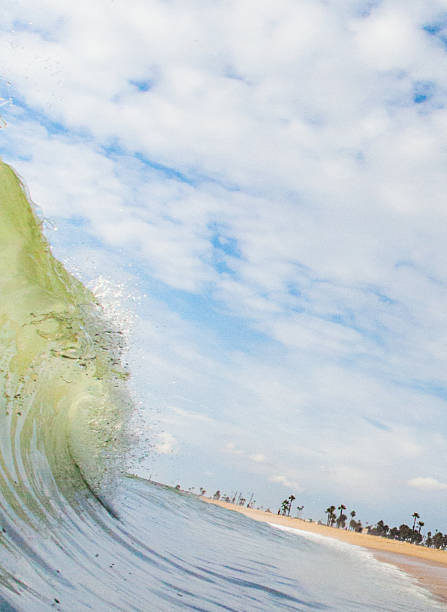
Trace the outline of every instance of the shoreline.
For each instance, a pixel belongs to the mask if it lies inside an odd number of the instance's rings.
[[[383,537],[349,531],[312,522],[302,519],[284,516],[239,506],[233,504],[204,497],[200,497],[202,501],[242,514],[254,520],[283,526],[320,535],[326,537],[339,540],[352,545],[368,549],[378,561],[393,565],[416,580],[417,584],[429,591],[440,601],[447,604],[447,551],[432,549],[401,541],[388,539]]]

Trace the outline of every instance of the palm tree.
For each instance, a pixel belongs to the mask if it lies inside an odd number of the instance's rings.
[[[288,516],[290,516],[290,513],[293,501],[296,499],[294,495],[290,495],[288,499],[289,499],[288,512]]]
[[[336,509],[340,510],[340,513],[338,519],[338,524],[340,524],[342,519],[341,519],[343,511],[344,510],[346,509],[346,506],[342,504]]]
[[[413,531],[415,531],[416,519],[419,519],[420,517],[420,515],[416,512],[414,512],[412,516],[414,519],[413,527]]]
[[[418,521],[419,530],[418,530],[420,535],[421,532],[421,529],[424,525],[425,523],[421,521]]]
[[[327,522],[328,527],[331,522],[332,525],[333,518],[334,516],[335,506],[332,505],[325,510],[325,513],[328,515]]]

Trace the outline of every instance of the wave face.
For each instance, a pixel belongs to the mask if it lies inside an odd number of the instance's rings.
[[[129,441],[128,428],[131,406],[125,391],[126,373],[120,364],[121,335],[106,322],[92,294],[54,259],[41,230],[41,225],[16,174],[6,165],[0,162],[0,602],[0,611],[39,612],[49,610],[111,612],[193,610],[215,611],[262,610],[397,610],[419,612],[438,609],[438,605],[401,573],[349,548],[341,549],[278,530],[202,502],[190,496],[134,478],[123,478]]]
[[[0,496],[1,527],[9,537],[0,538],[0,545],[10,553],[22,546],[20,528],[32,527],[40,532],[70,504],[73,509],[88,496],[107,506],[106,498],[125,455],[129,404],[123,383],[128,374],[120,367],[120,333],[108,327],[92,294],[53,257],[41,230],[41,224],[29,202],[23,185],[10,167],[0,162]],[[0,578],[2,584],[12,588],[15,579],[5,571]]]

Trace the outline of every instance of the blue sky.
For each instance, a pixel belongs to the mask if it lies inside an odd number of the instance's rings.
[[[446,501],[447,419],[446,415],[447,275],[446,219],[447,21],[444,2],[390,0],[214,2],[150,1],[77,3],[23,0],[4,3],[0,33],[2,118],[0,153],[23,177],[42,215],[49,220],[46,231],[58,257],[96,291],[109,309],[129,328],[132,387],[137,398],[135,426],[147,451],[138,465],[140,474],[210,489],[255,490],[260,503],[271,506],[292,491],[315,519],[328,504],[344,502],[367,520],[399,521],[415,510],[440,529],[447,529],[442,509]]]

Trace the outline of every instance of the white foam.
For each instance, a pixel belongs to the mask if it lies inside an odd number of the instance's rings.
[[[348,551],[353,549],[370,554],[363,548],[357,545],[344,542],[330,536],[322,535],[317,533],[305,531],[298,528],[279,525],[272,523],[267,523],[271,526],[277,529],[289,532],[290,533],[294,533],[310,540],[318,541],[328,546],[342,550]]]

